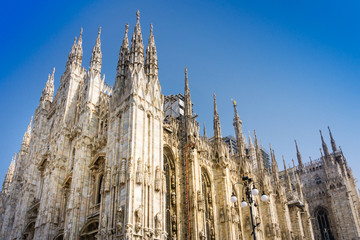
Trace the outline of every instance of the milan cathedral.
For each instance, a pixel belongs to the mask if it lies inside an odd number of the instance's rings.
[[[158,75],[157,53],[152,24],[147,46],[144,47],[138,10],[135,27],[129,43],[127,24],[119,54],[114,87],[107,84],[101,71],[102,63],[100,28],[92,52],[89,69],[82,68],[82,30],[72,46],[59,86],[54,97],[54,82],[55,68],[49,75],[38,106],[23,138],[20,150],[13,158],[5,178],[0,196],[0,239],[43,239],[49,240],[72,239],[181,240],[239,240],[252,239],[255,233],[258,240],[360,240],[360,200],[354,177],[343,153],[337,146],[330,130],[331,152],[321,133],[322,154],[319,159],[304,163],[296,142],[297,163],[288,169],[283,158],[285,170],[280,173],[274,149],[267,153],[260,144],[255,131],[246,138],[242,131],[242,122],[238,114],[235,100],[233,122],[235,137],[227,141],[222,135],[215,93],[214,98],[213,137],[208,138],[204,127],[204,133],[200,135],[200,126],[192,109],[188,73],[185,67],[185,93],[166,96],[162,95]],[[260,191],[259,195],[252,195],[251,212],[249,206],[244,207],[241,199],[245,198],[243,182],[244,177],[250,178]],[[266,194],[269,201],[260,201],[261,193]],[[231,201],[233,195],[238,197],[238,202]]]

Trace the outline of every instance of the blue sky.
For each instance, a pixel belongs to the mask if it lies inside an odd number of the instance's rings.
[[[294,138],[298,143],[304,160],[308,162],[308,157],[319,158],[321,145],[319,129],[323,130],[325,139],[330,147],[327,126],[331,127],[336,143],[342,147],[344,154],[358,179],[360,178],[360,160],[358,156],[360,129],[358,124],[360,117],[360,28],[359,1],[219,1],[157,1],[4,1],[0,10],[0,19],[2,23],[0,43],[1,51],[0,106],[1,110],[0,127],[0,180],[4,179],[12,155],[20,149],[22,138],[30,119],[38,105],[42,89],[52,68],[56,66],[55,87],[58,87],[74,37],[79,35],[80,28],[84,27],[83,42],[83,67],[88,68],[92,48],[97,35],[98,27],[102,26],[103,72],[108,83],[114,83],[117,60],[124,32],[124,24],[129,23],[131,36],[136,20],[135,10],[140,9],[143,38],[146,46],[149,33],[149,24],[153,22],[159,62],[159,77],[164,95],[184,92],[184,66],[188,67],[191,93],[195,111],[201,124],[206,121],[208,136],[212,135],[212,93],[216,92],[223,136],[234,133],[232,124],[233,114],[231,99],[237,100],[239,114],[243,122],[244,132],[256,130],[265,148],[272,144],[280,166],[282,153],[289,165],[296,157]]]

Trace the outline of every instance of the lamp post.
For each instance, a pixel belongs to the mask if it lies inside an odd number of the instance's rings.
[[[243,177],[242,178],[242,183],[235,183],[234,185],[238,184],[242,184],[243,186],[243,190],[245,193],[246,199],[243,197],[241,204],[240,204],[243,208],[248,206],[249,205],[251,220],[252,228],[252,232],[254,240],[256,240],[256,235],[255,230],[259,223],[254,225],[253,212],[252,206],[254,202],[253,197],[253,196],[257,196],[259,194],[259,190],[256,188],[255,183],[252,178],[250,178],[246,176],[245,176]],[[265,202],[269,199],[263,190],[263,192],[261,198],[260,197],[261,201]],[[237,203],[237,198],[234,192],[233,193],[231,197],[231,202],[235,203],[236,201]],[[257,206],[255,202],[254,207],[256,207]]]

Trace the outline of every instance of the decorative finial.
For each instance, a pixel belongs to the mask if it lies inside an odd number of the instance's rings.
[[[137,21],[139,21],[140,17],[140,11],[138,9],[136,13],[137,17]]]
[[[236,107],[236,101],[234,99],[233,102],[234,107]]]
[[[76,44],[77,38],[75,35],[74,42],[74,46]]]
[[[150,33],[153,33],[153,26],[151,22],[150,25]]]
[[[129,26],[128,22],[125,26],[125,33],[127,36],[128,32]]]
[[[185,68],[185,75],[187,78],[187,65]]]
[[[81,26],[80,37],[79,37],[80,39],[83,33],[83,28]]]
[[[98,36],[100,36],[101,32],[101,25],[98,30]]]

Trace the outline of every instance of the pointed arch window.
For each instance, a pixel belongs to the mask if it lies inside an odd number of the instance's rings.
[[[320,208],[317,212],[316,217],[318,223],[319,231],[320,229],[321,240],[334,240],[334,237],[333,237],[331,228],[327,212],[325,209]]]
[[[214,228],[215,228],[214,224],[213,203],[211,187],[211,181],[209,176],[207,172],[203,169],[201,176],[202,186],[202,195],[201,200],[202,201],[197,204],[203,205],[205,218],[205,227],[204,231],[206,236],[206,239],[213,240],[215,239],[215,232]]]
[[[163,158],[164,164],[164,168],[166,179],[166,230],[168,234],[167,240],[173,239],[177,237],[177,211],[176,188],[177,183],[175,167],[173,156],[170,149],[164,147],[164,153]]]

